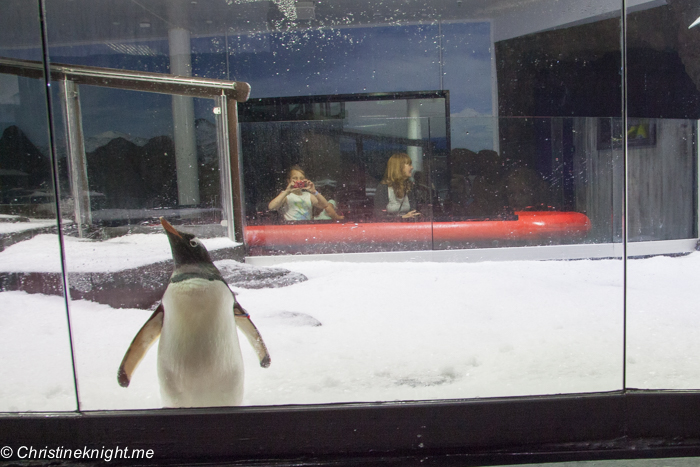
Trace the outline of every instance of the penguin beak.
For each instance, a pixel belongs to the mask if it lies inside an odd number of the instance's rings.
[[[160,221],[163,227],[166,231],[179,239],[183,239],[180,233],[163,217],[160,217]]]

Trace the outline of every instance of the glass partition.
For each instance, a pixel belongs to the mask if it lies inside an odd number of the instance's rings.
[[[627,125],[628,148],[628,267],[627,308],[628,312],[627,385],[634,388],[694,389],[700,387],[700,377],[693,362],[692,353],[697,341],[697,327],[694,321],[696,289],[694,282],[698,274],[697,231],[697,120],[630,118]]]
[[[628,217],[627,342],[627,387],[649,389],[696,389],[700,387],[700,375],[692,357],[697,341],[698,328],[695,318],[696,288],[694,281],[700,271],[697,264],[698,212],[698,103],[700,99],[697,52],[700,34],[697,24],[698,13],[692,4],[673,2],[645,11],[629,11],[628,16],[628,119],[626,124],[628,197]],[[655,30],[655,39],[650,41],[649,32]]]
[[[449,142],[445,115],[449,113],[449,99],[446,92],[418,92],[414,93],[366,94],[253,100],[240,108],[247,221],[246,236],[250,255],[302,253],[334,253],[424,250],[432,249],[433,196],[437,195],[432,187],[433,162],[445,159]],[[398,175],[401,183],[408,179],[409,194],[387,211],[389,203],[387,171],[402,170],[396,163],[400,155],[403,165],[410,163],[410,173]],[[288,194],[289,176],[291,168],[299,168],[314,185]],[[301,197],[310,196],[314,204],[306,214],[290,210],[294,202],[305,202]],[[331,210],[322,208],[325,202],[331,203]],[[377,200],[383,196],[384,206]]]
[[[276,290],[239,290],[240,301],[261,311],[260,326],[267,325],[271,342],[280,349],[291,374],[302,373],[297,381],[283,374],[256,373],[251,379],[257,387],[251,403],[300,403],[435,399],[616,390],[622,383],[623,266],[620,243],[622,181],[619,118],[462,119],[431,117],[421,120],[421,128],[465,128],[477,135],[480,128],[501,128],[501,154],[489,148],[474,151],[464,148],[427,151],[424,167],[430,167],[425,199],[433,220],[386,222],[385,218],[363,212],[375,203],[377,185],[392,153],[406,150],[392,146],[367,158],[362,152],[368,144],[361,141],[342,151],[345,127],[378,135],[382,129],[405,127],[406,121],[366,117],[351,127],[345,119],[242,124],[244,163],[252,165],[244,173],[267,172],[263,167],[279,167],[276,191],[263,198],[245,230],[250,264],[271,264],[265,256],[277,254],[375,252],[374,256],[335,255],[344,261],[298,262],[291,256],[275,261],[275,266],[304,274],[308,281]],[[291,152],[307,145],[317,151],[304,167],[323,168],[323,161],[341,161],[336,166],[352,168],[332,172],[333,176],[313,175],[309,179],[335,178],[341,186],[350,175],[363,173],[364,197],[354,212],[353,192],[336,192],[325,186],[317,191],[332,194],[345,219],[296,221],[272,219],[268,203],[285,188],[284,167],[300,162],[308,151]],[[421,257],[417,247],[412,262],[400,263],[379,251],[404,251],[414,249],[404,238],[421,236],[423,225],[431,231],[423,249],[446,254]],[[335,141],[336,157],[328,157],[309,142],[325,129],[326,141]],[[498,262],[480,262],[498,247],[504,247]],[[246,178],[246,186],[253,194],[264,184]],[[569,171],[554,163],[567,153]],[[308,357],[320,348],[324,357]],[[420,314],[428,312],[429,320],[421,321]],[[335,368],[336,361],[344,361],[342,370]],[[293,322],[301,328],[292,330],[286,327]],[[420,182],[413,173],[414,190]]]
[[[327,120],[242,123],[242,147],[245,178],[247,218],[246,237],[249,256],[278,254],[426,250],[447,250],[479,248],[599,244],[599,256],[613,256],[613,244],[622,242],[622,159],[620,118],[463,118],[423,117],[419,119],[366,117],[351,119],[344,105],[338,106],[336,118]],[[377,190],[382,188],[392,155],[405,153],[412,161],[409,198],[420,215],[415,219],[379,212]],[[332,202],[340,217],[332,219],[318,210],[304,220],[285,216],[286,203],[272,203],[278,196],[286,197],[289,167],[302,168],[318,192]],[[475,139],[463,139],[464,146],[479,140],[484,129],[500,128],[500,153],[488,147],[451,147],[444,130],[453,127],[472,130]],[[405,138],[412,124],[426,129],[420,140]],[[368,225],[400,220],[401,225]],[[407,155],[416,148],[421,153],[419,158]],[[267,115],[282,115],[277,108]],[[265,113],[257,106],[257,119]]]
[[[162,216],[181,229],[190,231],[205,239],[214,238],[219,242],[210,248],[213,255],[236,246],[228,237],[226,216],[222,204],[217,119],[220,110],[213,99],[190,99],[194,114],[194,125],[175,128],[172,103],[178,96],[86,86],[80,86],[79,94],[87,192],[89,217],[81,228],[65,228],[65,263],[71,290],[71,311],[74,333],[74,349],[82,409],[142,408],[159,406],[158,399],[141,393],[137,381],[128,393],[116,384],[115,373],[131,339],[152,313],[148,308],[158,305],[172,267],[170,248],[158,219]],[[71,187],[76,184],[70,170],[70,144],[67,138],[60,138],[59,160],[65,168],[61,180],[67,200],[75,200]],[[155,360],[142,365],[155,375]],[[64,137],[77,122],[72,121],[60,135]],[[124,394],[129,398],[126,407],[118,402]],[[65,112],[55,120],[72,118]]]
[[[49,136],[46,87],[42,72],[35,78],[22,77],[0,71],[0,343],[0,412],[55,411],[75,411],[77,404],[66,305],[64,294],[56,199],[53,174],[53,153]],[[10,1],[0,5],[0,16],[8,16],[12,10],[13,28],[0,27],[0,56],[29,59],[41,61],[41,34],[37,3]]]
[[[94,86],[80,86],[79,94],[82,132],[84,142],[85,166],[92,229],[108,227],[127,227],[133,231],[161,216],[171,219],[180,219],[189,224],[209,225],[213,236],[227,236],[225,218],[221,204],[221,187],[217,133],[217,103],[211,99],[190,99],[193,120],[174,122],[172,102],[179,96],[107,88]],[[58,160],[65,169],[62,174],[66,193],[70,184],[68,173],[69,162],[65,144]],[[180,124],[179,131],[186,134],[187,139],[175,132],[175,124]],[[66,112],[62,112],[56,119],[64,124]],[[58,137],[63,138],[65,131],[61,131]],[[102,229],[99,235],[105,235],[106,230]]]
[[[451,118],[450,126],[466,129],[467,137],[461,136],[460,148],[453,146],[445,162],[435,164],[433,179],[440,185],[436,187],[441,216],[437,216],[434,228],[434,245],[436,249],[449,249],[599,244],[598,255],[613,256],[612,244],[621,242],[622,210],[622,151],[612,145],[612,136],[619,118],[544,118],[522,117],[492,119],[476,118]],[[477,143],[480,133],[489,128],[499,128],[499,151],[488,140]]]
[[[622,390],[624,325],[624,160],[619,2],[603,2],[588,9],[541,2],[502,2],[494,6],[459,2],[445,9],[417,2],[386,4],[371,15],[356,1],[343,5],[205,1],[138,3],[45,0],[48,52],[51,62],[154,74],[247,81],[252,87],[251,115],[227,110],[218,97],[185,95],[147,83],[140,89],[115,89],[101,82],[79,83],[65,77],[52,81],[53,114],[61,207],[69,220],[62,230],[81,410],[161,407],[155,347],[147,354],[129,388],[119,387],[115,373],[132,339],[157,306],[172,270],[171,253],[158,217],[167,217],[177,228],[200,237],[242,305],[249,310],[272,354],[272,367],[263,370],[245,340],[240,343],[246,368],[245,405],[443,399]],[[296,189],[311,202],[310,218],[288,220],[272,202],[294,181],[286,172],[297,164],[310,184]],[[231,241],[232,211],[241,217],[242,246]],[[385,175],[399,153],[395,167],[402,183],[394,185]],[[24,47],[6,53],[11,57],[37,60]],[[240,159],[223,149],[240,144]]]
[[[226,120],[229,102],[224,93],[235,83],[220,83],[221,98],[207,99],[163,93],[179,84],[177,80],[164,81],[151,78],[150,90],[114,89],[130,80],[145,81],[144,75],[117,74],[100,86],[79,85],[69,79],[71,74],[57,84],[53,98],[62,104],[53,117],[63,127],[56,131],[63,204],[75,220],[63,230],[65,268],[70,289],[73,345],[82,409],[146,408],[160,406],[159,398],[143,393],[137,382],[127,393],[115,383],[115,372],[130,341],[124,334],[135,334],[159,304],[173,267],[169,245],[159,219],[164,219],[202,239],[214,258],[233,255],[236,244],[232,239],[230,150]],[[190,80],[182,88],[183,93],[212,83]],[[94,70],[79,68],[78,72],[90,77]],[[156,369],[154,360],[149,369]],[[136,88],[148,88],[139,83]],[[232,111],[235,117],[235,100]]]

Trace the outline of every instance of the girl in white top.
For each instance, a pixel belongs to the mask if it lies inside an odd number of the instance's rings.
[[[384,177],[376,189],[374,198],[375,216],[380,220],[391,218],[402,218],[407,219],[419,217],[422,214],[416,210],[416,202],[414,196],[411,192],[413,185],[410,179],[413,170],[412,161],[407,153],[398,153],[391,156],[388,161]]]
[[[312,220],[313,207],[323,210],[334,220],[340,220],[344,217],[338,215],[333,207],[316,189],[313,183],[307,179],[303,171],[299,166],[295,165],[290,168],[287,174],[287,187],[276,197],[270,202],[268,208],[271,210],[278,210],[283,214],[286,221]]]

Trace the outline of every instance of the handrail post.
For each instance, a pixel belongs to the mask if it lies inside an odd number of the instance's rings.
[[[78,234],[82,239],[86,234],[85,229],[92,224],[89,185],[87,170],[87,166],[82,125],[82,119],[78,87],[73,81],[65,78],[60,81],[64,115],[64,120],[67,150],[67,157],[69,181],[73,204],[74,219],[78,228]]]

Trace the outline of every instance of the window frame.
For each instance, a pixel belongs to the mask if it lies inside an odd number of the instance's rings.
[[[443,401],[194,409],[163,409],[143,411],[86,412],[62,414],[21,414],[0,416],[0,432],[12,433],[11,447],[27,446],[99,449],[121,448],[153,450],[153,459],[140,459],[140,465],[213,463],[235,465],[504,465],[545,462],[700,456],[700,393],[679,391],[648,391],[630,390],[601,393]],[[68,464],[84,462],[73,458]]]

